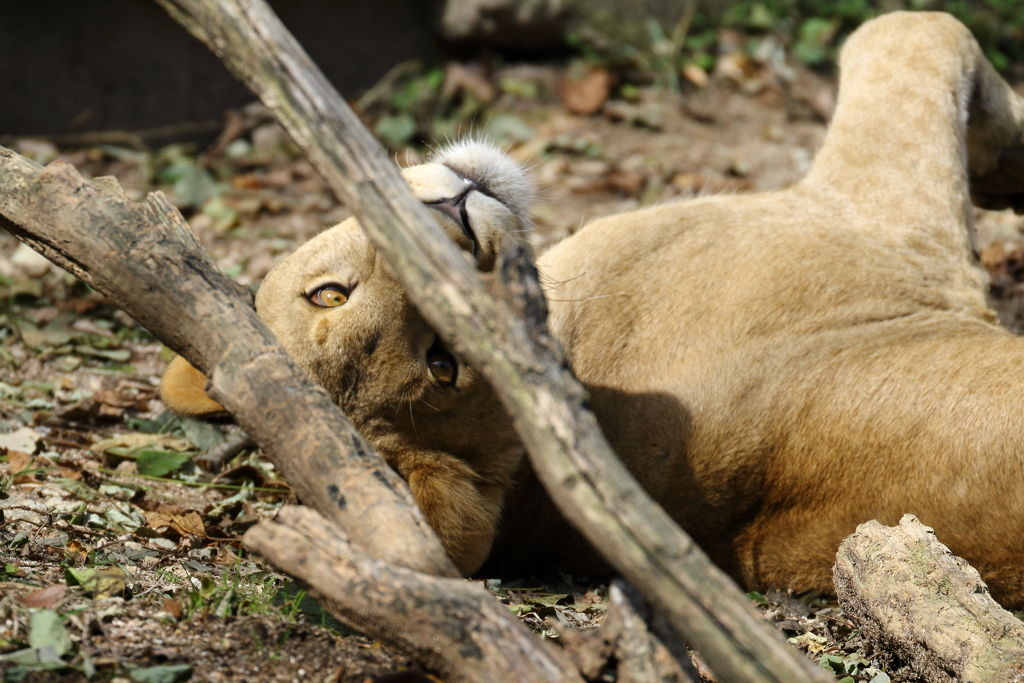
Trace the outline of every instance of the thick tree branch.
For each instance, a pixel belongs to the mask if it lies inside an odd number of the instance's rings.
[[[486,375],[515,419],[537,473],[563,511],[632,583],[660,607],[725,681],[799,681],[825,679],[765,624],[737,588],[639,487],[611,451],[592,414],[584,407],[585,391],[566,369],[563,358],[532,342],[529,328],[508,305],[486,294],[475,271],[405,187],[392,163],[263,0],[156,0],[195,36],[207,43],[268,106],[347,206],[355,212],[367,234],[386,257],[423,315],[451,345]]]

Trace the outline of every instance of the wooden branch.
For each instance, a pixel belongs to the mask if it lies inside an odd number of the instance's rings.
[[[614,665],[615,680],[622,683],[696,683],[701,680],[689,657],[686,646],[675,633],[663,633],[659,618],[636,589],[617,578],[610,585],[608,611],[600,628],[581,631],[564,628],[549,617],[546,622],[559,632],[559,645],[587,680],[596,680],[607,667]]]
[[[219,272],[180,214],[161,193],[153,193],[142,204],[129,200],[112,177],[86,183],[72,165],[57,161],[45,168],[0,147],[0,226],[107,296],[169,346],[203,370],[212,370],[218,399],[269,456],[303,501],[346,529],[352,539],[377,557],[433,573],[453,576],[457,574],[402,481],[365,442],[321,388],[314,386],[278,345],[272,333],[255,314],[250,293]]]
[[[456,579],[437,578],[375,560],[351,544],[325,519],[307,508],[285,506],[272,522],[263,522],[245,533],[244,544],[277,566],[296,568],[296,574],[309,583],[334,616],[358,630],[368,630],[427,666],[440,672],[446,681],[477,683],[484,681],[582,683],[582,678],[555,649],[533,635],[481,585]]]
[[[977,683],[1010,683],[1024,680],[1024,624],[994,602],[978,572],[938,541],[933,531],[908,513],[897,527],[886,527],[874,520],[861,525],[840,547],[834,571],[835,588],[845,613],[855,622],[862,633],[880,650],[893,651],[928,683],[955,683],[962,680]]]
[[[487,295],[475,270],[407,189],[383,151],[263,0],[157,0],[175,19],[217,53],[225,63],[269,107],[341,199],[356,214],[369,238],[383,253],[423,315],[444,338],[487,377],[514,418],[538,475],[561,510],[616,567],[660,607],[724,680],[794,682],[826,679],[762,620],[742,593],[640,488],[611,451],[592,414],[585,407],[586,393],[566,368],[556,343],[534,344],[527,326],[508,305]]]

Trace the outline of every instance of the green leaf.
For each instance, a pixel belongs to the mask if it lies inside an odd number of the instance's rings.
[[[837,655],[824,654],[819,661],[819,667],[823,669],[831,671],[837,675],[844,675],[846,672],[843,659]]]
[[[524,598],[533,604],[537,604],[545,606],[555,606],[568,597],[568,594],[554,594],[552,595],[525,595]]]
[[[179,419],[171,410],[166,410],[153,420],[138,418],[130,418],[125,422],[128,428],[141,433],[151,434],[172,433]]]
[[[72,644],[69,633],[64,626],[62,617],[56,612],[52,610],[40,610],[32,615],[28,640],[31,647],[38,649],[46,647],[51,647],[58,657],[63,655],[71,650]]]
[[[92,597],[98,599],[108,597],[124,596],[126,589],[126,582],[124,573],[118,566],[102,568],[98,567],[94,568],[84,567],[80,568],[68,567],[65,571],[65,579],[69,585],[79,585]]]
[[[179,421],[180,426],[186,438],[190,441],[202,452],[207,452],[212,448],[223,442],[225,438],[224,434],[218,426],[195,418],[182,417]]]
[[[890,677],[884,672],[876,668],[867,668],[864,672],[865,675],[871,676],[870,683],[891,683]]]
[[[208,199],[221,193],[222,189],[207,170],[198,165],[192,165],[183,169],[181,175],[174,183],[172,192],[181,205],[195,208],[199,207]]]
[[[189,454],[145,450],[137,454],[136,466],[139,473],[148,476],[162,477],[176,470],[192,458]]]
[[[747,598],[760,605],[767,605],[771,603],[760,593],[755,591],[751,591],[746,594]]]
[[[19,570],[18,566],[10,563],[5,563],[4,568],[5,572],[10,575],[16,575]]]
[[[95,492],[87,485],[81,481],[62,477],[51,478],[51,482],[58,485],[65,490],[81,500],[93,500],[97,497]]]
[[[193,670],[191,666],[186,664],[181,664],[177,665],[163,665],[150,667],[142,669],[136,669],[130,672],[130,678],[137,683],[177,683],[190,680],[192,676]]]
[[[799,38],[793,49],[794,54],[802,61],[808,64],[813,65],[823,62],[828,55],[827,49],[831,44],[840,25],[839,20],[831,20],[813,16],[802,23],[799,30]]]
[[[64,662],[51,644],[38,648],[26,648],[0,656],[0,662],[29,667],[30,670],[59,668],[64,666]],[[12,680],[10,674],[11,670],[7,670],[6,682]]]
[[[74,348],[75,353],[121,362],[127,362],[131,357],[131,351],[127,349],[115,349],[111,350],[105,349],[99,349],[91,346],[77,345],[72,348]]]
[[[390,115],[382,117],[374,127],[374,133],[384,142],[389,145],[398,146],[406,144],[416,132],[417,126],[415,119],[409,113],[402,113],[397,115]]]

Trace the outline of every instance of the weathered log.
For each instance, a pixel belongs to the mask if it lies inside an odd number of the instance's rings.
[[[556,342],[534,343],[528,325],[506,304],[488,295],[474,269],[403,185],[398,172],[338,94],[263,0],[157,0],[172,16],[219,55],[231,71],[260,96],[341,199],[355,213],[367,235],[387,259],[422,314],[451,346],[486,376],[514,418],[536,472],[566,517],[583,532],[607,559],[660,608],[725,681],[797,681],[825,679],[763,622],[738,588],[647,495],[616,458],[586,405],[586,392],[567,369]],[[535,329],[534,338],[550,336]]]
[[[874,520],[863,524],[841,544],[834,569],[835,588],[844,611],[879,651],[892,651],[928,683],[1007,683],[1024,681],[1024,624],[994,601],[977,571],[942,544],[931,530],[908,513],[896,527],[886,527]]]
[[[314,592],[336,618],[360,630],[369,630],[451,681],[528,681],[577,682],[582,680],[573,667],[567,665],[547,644],[534,636],[481,585],[457,579],[433,577],[376,560],[347,541],[328,521],[310,509],[286,505],[272,522],[264,522],[246,532],[245,543],[277,566],[301,566],[303,578],[315,588]]]

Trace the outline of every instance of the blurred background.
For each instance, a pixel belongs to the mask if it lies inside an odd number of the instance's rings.
[[[802,178],[821,142],[836,99],[836,56],[848,34],[869,18],[893,10],[939,10],[952,13],[971,28],[990,60],[1012,84],[1024,80],[1024,2],[1017,0],[479,0],[287,0],[270,4],[400,165],[423,162],[432,146],[466,134],[486,136],[531,167],[539,191],[531,240],[542,250],[595,217],[699,193],[772,190]],[[221,267],[244,283],[256,286],[276,260],[314,233],[349,216],[271,117],[204,46],[181,29],[156,3],[137,0],[39,1],[0,0],[0,143],[44,164],[61,157],[87,176],[114,175],[133,198],[161,188],[182,211]],[[1011,214],[980,214],[982,260],[989,267],[997,295],[1015,296],[1024,277],[1021,221]],[[20,296],[46,295],[48,264],[0,233],[0,274]],[[1011,310],[1005,321],[1018,325]]]
[[[614,75],[614,94],[630,99],[631,88],[654,84],[677,91],[690,85],[702,87],[721,59],[742,52],[759,61],[788,59],[829,72],[837,49],[851,30],[877,13],[901,9],[950,11],[974,31],[996,67],[1008,73],[1020,70],[1024,53],[1024,3],[1014,0],[536,0],[290,0],[271,4],[339,90],[352,99],[363,95],[376,84],[384,88],[425,77],[418,99],[459,100],[459,107],[447,110],[436,101],[434,113],[446,120],[478,113],[465,103],[458,83],[433,72],[451,58],[473,61],[485,79],[509,62],[580,62],[609,69]],[[0,135],[47,135],[110,130],[141,131],[145,139],[210,135],[225,109],[244,105],[251,98],[207,49],[182,31],[155,3],[132,0],[98,0],[88,3],[53,0],[32,3],[2,0],[0,12]],[[416,134],[429,137],[435,132],[426,120]],[[384,84],[380,79],[403,63],[405,67]],[[402,129],[391,132],[406,143]],[[498,94],[508,93],[497,80]]]

